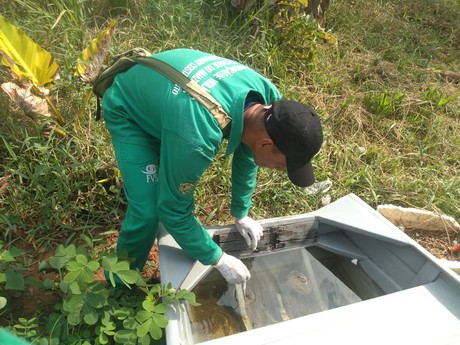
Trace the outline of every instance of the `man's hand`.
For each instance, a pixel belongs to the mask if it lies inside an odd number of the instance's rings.
[[[247,268],[242,261],[233,256],[226,254],[224,251],[221,257],[214,266],[218,269],[222,275],[226,280],[230,284],[235,284],[244,283],[251,278],[250,273]]]
[[[257,244],[263,233],[263,229],[261,225],[257,222],[249,217],[245,216],[247,217],[241,218],[235,218],[235,225],[239,232],[246,241],[248,246],[254,250],[257,248]]]

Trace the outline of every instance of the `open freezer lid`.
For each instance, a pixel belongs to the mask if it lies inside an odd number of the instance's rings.
[[[398,228],[379,213],[354,194],[349,194],[314,212],[313,213],[321,223],[337,226],[344,230],[348,230],[353,232],[365,234],[368,236],[380,239],[391,240],[406,244],[409,243],[406,236]]]

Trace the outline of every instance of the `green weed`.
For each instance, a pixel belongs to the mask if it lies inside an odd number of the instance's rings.
[[[56,305],[52,314],[36,316],[29,319],[19,317],[10,328],[20,337],[43,345],[80,343],[85,344],[150,344],[157,340],[164,339],[163,330],[168,325],[168,318],[164,315],[168,304],[180,304],[186,302],[193,305],[197,305],[194,294],[184,290],[176,290],[169,284],[163,285],[148,285],[139,273],[129,269],[129,259],[120,257],[109,251],[102,252],[95,247],[93,241],[88,237],[81,237],[87,243],[83,246],[67,245],[58,245],[55,254],[40,264],[40,270],[59,272],[57,281],[44,281],[34,285],[39,288],[51,290],[63,300]],[[4,289],[25,290],[22,276],[13,276],[15,273],[11,267],[6,267],[4,262],[9,263],[14,261],[13,251],[4,251],[0,246],[0,286],[5,282]],[[104,270],[109,278],[109,287],[94,277],[97,270]],[[0,301],[4,305],[4,296]]]
[[[399,92],[393,93],[388,92],[386,89],[383,93],[376,96],[372,96],[368,98],[364,103],[367,104],[368,110],[378,115],[385,116],[397,115],[398,110],[402,102],[405,97],[405,95]]]

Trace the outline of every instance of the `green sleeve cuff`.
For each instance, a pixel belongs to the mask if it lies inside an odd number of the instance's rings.
[[[216,263],[220,258],[222,255],[222,249],[219,247],[218,246],[214,254],[210,263],[201,262],[203,263],[201,264],[208,265],[212,265]]]

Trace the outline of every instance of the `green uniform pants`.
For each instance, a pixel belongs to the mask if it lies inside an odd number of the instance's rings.
[[[117,254],[122,250],[126,250],[128,257],[136,259],[131,266],[132,269],[138,269],[142,271],[143,267],[157,235],[158,225],[157,207],[158,175],[158,156],[152,147],[137,144],[120,142],[114,140],[113,143],[118,164],[124,183],[125,194],[128,202],[128,208],[122,225],[117,244]]]

